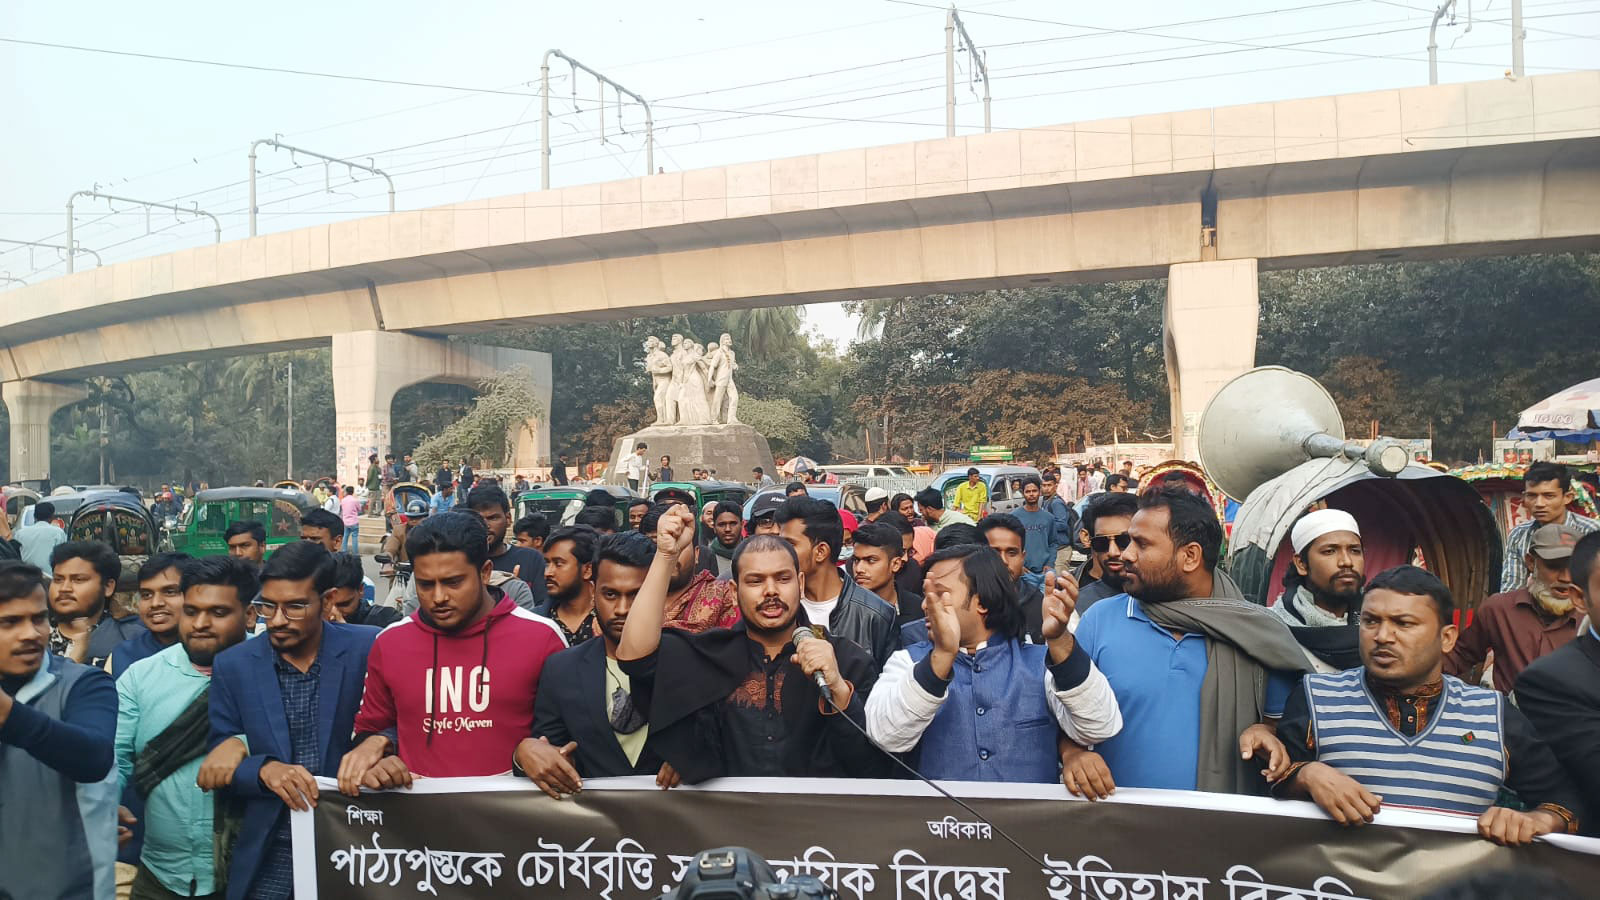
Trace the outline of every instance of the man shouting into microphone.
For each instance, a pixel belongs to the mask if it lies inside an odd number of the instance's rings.
[[[689,784],[726,776],[878,777],[886,774],[890,759],[865,736],[864,702],[877,674],[868,653],[846,639],[794,639],[803,586],[798,560],[792,547],[777,536],[759,535],[741,542],[730,564],[743,619],[733,627],[695,634],[662,627],[667,590],[678,556],[695,536],[695,516],[681,504],[663,514],[657,527],[656,553],[625,622],[616,657],[629,678],[635,708],[647,712],[650,746]]]

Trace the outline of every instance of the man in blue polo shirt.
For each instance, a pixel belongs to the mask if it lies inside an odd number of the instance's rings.
[[[1248,602],[1228,576],[1215,570],[1223,535],[1213,507],[1185,490],[1161,489],[1142,496],[1129,528],[1130,544],[1123,552],[1125,594],[1106,598],[1084,613],[1075,637],[1111,685],[1123,717],[1121,733],[1090,750],[1074,745],[1063,752],[1063,781],[1072,793],[1098,799],[1109,795],[1116,785],[1229,793],[1266,794],[1267,783],[1255,756],[1269,756],[1273,773],[1287,768],[1288,759],[1272,737],[1272,723],[1281,715],[1289,693],[1306,667],[1306,658],[1288,629],[1263,607]]]

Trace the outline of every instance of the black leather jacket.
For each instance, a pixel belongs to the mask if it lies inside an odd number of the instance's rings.
[[[872,657],[877,668],[881,670],[888,659],[901,646],[899,631],[895,624],[895,611],[885,601],[849,578],[843,578],[842,591],[826,625],[829,635],[847,638],[868,652]],[[806,615],[802,607],[801,616]]]

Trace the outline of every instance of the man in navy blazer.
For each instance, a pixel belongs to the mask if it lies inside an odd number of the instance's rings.
[[[262,571],[256,611],[266,625],[266,638],[248,640],[215,658],[210,691],[209,710],[212,751],[203,763],[197,781],[204,790],[222,789],[242,801],[243,812],[228,871],[227,898],[286,898],[293,892],[292,858],[287,809],[306,810],[318,795],[315,776],[336,776],[341,759],[351,748],[352,726],[361,700],[369,650],[380,629],[327,621],[327,596],[339,574],[330,554],[320,545],[302,542],[283,546],[268,559]]]
[[[583,777],[656,774],[658,785],[669,788],[679,783],[676,775],[649,746],[646,716],[633,708],[629,679],[617,663],[616,653],[627,614],[646,575],[655,549],[653,542],[637,531],[602,537],[595,548],[592,569],[594,608],[599,637],[552,655],[546,663],[535,702],[534,736],[521,742],[514,753],[515,766],[549,795],[558,799],[580,791]]]

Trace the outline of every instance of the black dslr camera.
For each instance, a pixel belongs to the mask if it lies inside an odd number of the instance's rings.
[[[663,894],[660,900],[838,900],[838,893],[824,885],[816,876],[796,874],[781,883],[772,868],[762,857],[747,848],[725,847],[699,852],[694,865],[677,889]]]

